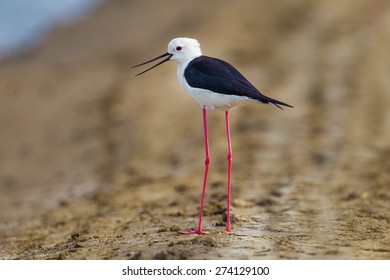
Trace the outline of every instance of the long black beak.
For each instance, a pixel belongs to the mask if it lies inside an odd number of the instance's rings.
[[[138,76],[166,62],[169,61],[172,56],[173,55],[167,52],[155,58],[140,64],[133,66],[132,68],[138,67],[149,63],[161,58],[166,57],[166,58],[155,65],[142,72],[139,73],[135,76]]]

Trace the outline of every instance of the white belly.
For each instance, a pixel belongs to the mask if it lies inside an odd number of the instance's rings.
[[[202,108],[205,107],[208,109],[227,110],[233,107],[242,103],[247,103],[255,101],[247,97],[244,97],[215,93],[211,91],[202,89],[193,88],[189,87],[184,87],[194,99],[199,103]]]
[[[232,108],[237,105],[244,103],[251,103],[258,101],[251,99],[247,97],[231,95],[216,93],[209,90],[197,88],[193,88],[189,86],[189,85],[185,79],[184,74],[184,70],[187,65],[183,65],[178,67],[178,72],[177,70],[178,78],[180,83],[187,92],[199,103],[202,108],[205,107],[208,109],[224,110],[228,110]]]

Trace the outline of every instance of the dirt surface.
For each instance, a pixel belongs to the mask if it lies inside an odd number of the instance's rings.
[[[390,259],[390,64],[389,60],[390,30],[389,5],[382,1],[297,1],[204,1],[200,6],[198,1],[117,1],[108,2],[77,23],[56,28],[40,46],[18,56],[1,62],[0,73],[0,259]],[[232,196],[233,234],[224,232],[226,190],[227,154],[223,111],[209,111],[211,163],[206,200],[204,227],[210,234],[198,236],[179,235],[177,231],[196,227],[204,164],[203,130],[200,107],[181,89],[176,77],[176,64],[169,63],[136,79],[130,66],[163,53],[170,39],[179,36],[199,38],[204,53],[230,61],[267,95],[294,105],[294,109],[281,110],[268,105],[246,105],[231,111],[233,158]]]

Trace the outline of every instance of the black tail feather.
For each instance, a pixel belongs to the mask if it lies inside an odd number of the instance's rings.
[[[263,95],[261,95],[258,99],[260,102],[268,104],[270,103],[283,110],[284,109],[280,106],[285,106],[287,107],[294,108],[294,107],[288,104],[277,100]]]

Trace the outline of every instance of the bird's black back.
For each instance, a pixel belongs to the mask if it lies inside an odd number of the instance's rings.
[[[184,72],[184,76],[188,84],[192,87],[210,90],[217,93],[229,95],[244,96],[257,100],[263,103],[271,103],[281,108],[279,105],[291,107],[292,106],[280,101],[268,97],[264,95],[251,84],[241,73],[228,63],[220,59],[204,56],[200,56],[191,61]]]

